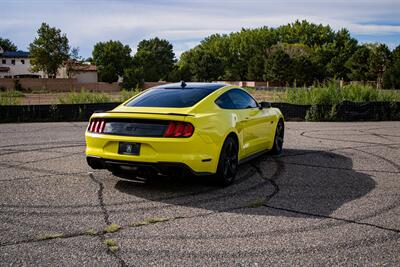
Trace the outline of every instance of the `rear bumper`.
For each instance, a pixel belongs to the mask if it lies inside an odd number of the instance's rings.
[[[86,155],[88,158],[88,164],[95,168],[105,168],[118,165],[124,166],[143,167],[143,166],[155,169],[162,173],[160,170],[165,170],[167,166],[178,167],[189,170],[190,172],[198,175],[215,173],[217,168],[218,163],[220,146],[212,141],[197,134],[195,134],[189,138],[174,138],[142,137],[120,136],[105,134],[98,134],[86,132]],[[133,142],[141,144],[139,155],[124,155],[118,153],[119,142]]]
[[[136,168],[137,171],[149,171],[157,174],[160,173],[166,175],[174,175],[178,173],[187,173],[199,176],[211,175],[213,173],[207,172],[197,172],[184,163],[168,162],[154,162],[156,163],[142,162],[128,161],[108,159],[98,157],[88,156],[86,158],[89,166],[94,169],[103,169],[114,170],[121,167],[129,167]]]

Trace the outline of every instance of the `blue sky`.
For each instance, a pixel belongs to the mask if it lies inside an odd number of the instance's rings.
[[[35,0],[28,1],[17,0],[0,0],[0,37],[9,39],[16,43],[19,49],[26,50],[28,45],[35,38],[37,29],[43,21],[53,26],[58,27],[69,37],[71,47],[79,47],[82,57],[89,57],[95,43],[100,41],[117,40],[129,45],[134,52],[139,41],[157,36],[171,41],[178,56],[184,51],[198,44],[201,39],[213,33],[227,33],[245,28],[253,28],[263,26],[275,27],[295,21],[304,19],[316,23],[329,24],[333,29],[337,30],[344,27],[350,30],[351,34],[361,42],[384,42],[392,49],[400,44],[400,0],[394,0],[317,0],[300,1],[292,0],[193,0],[149,0],[145,1],[125,0]]]

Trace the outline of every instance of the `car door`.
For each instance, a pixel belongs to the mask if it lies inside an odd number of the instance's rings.
[[[266,110],[261,109],[256,101],[248,93],[241,89],[233,89],[227,92],[234,105],[237,110],[237,113],[239,117],[238,120],[242,129],[243,127],[243,142],[242,146],[244,153],[243,153],[245,157],[267,148],[268,148],[268,136],[271,126],[269,125],[270,121],[268,118]]]

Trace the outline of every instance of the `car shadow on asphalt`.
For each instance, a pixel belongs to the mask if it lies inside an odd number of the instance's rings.
[[[328,216],[347,203],[363,197],[376,187],[376,183],[368,174],[353,169],[353,162],[351,158],[337,153],[317,150],[308,150],[286,149],[280,157],[273,157],[265,155],[241,166],[237,181],[229,187],[221,188],[215,185],[212,178],[202,177],[186,177],[182,178],[164,177],[156,177],[149,179],[144,183],[139,183],[123,180],[119,180],[115,185],[115,189],[125,194],[151,201],[174,205],[217,211],[221,211],[250,214],[277,216],[308,217],[312,214]],[[266,205],[280,209],[257,209]],[[284,210],[293,210],[301,212],[288,212]]]

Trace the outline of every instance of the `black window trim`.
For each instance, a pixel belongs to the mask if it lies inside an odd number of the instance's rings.
[[[241,88],[232,88],[228,90],[220,95],[214,102],[219,108],[227,110],[232,110],[232,109],[223,108],[221,107],[216,103],[218,99],[224,95],[225,94],[233,90],[239,90],[245,93],[249,96],[255,101],[256,105],[256,107],[242,108],[234,108],[233,110],[238,110],[251,109],[260,108],[260,106],[259,104],[254,97],[245,90]]]

